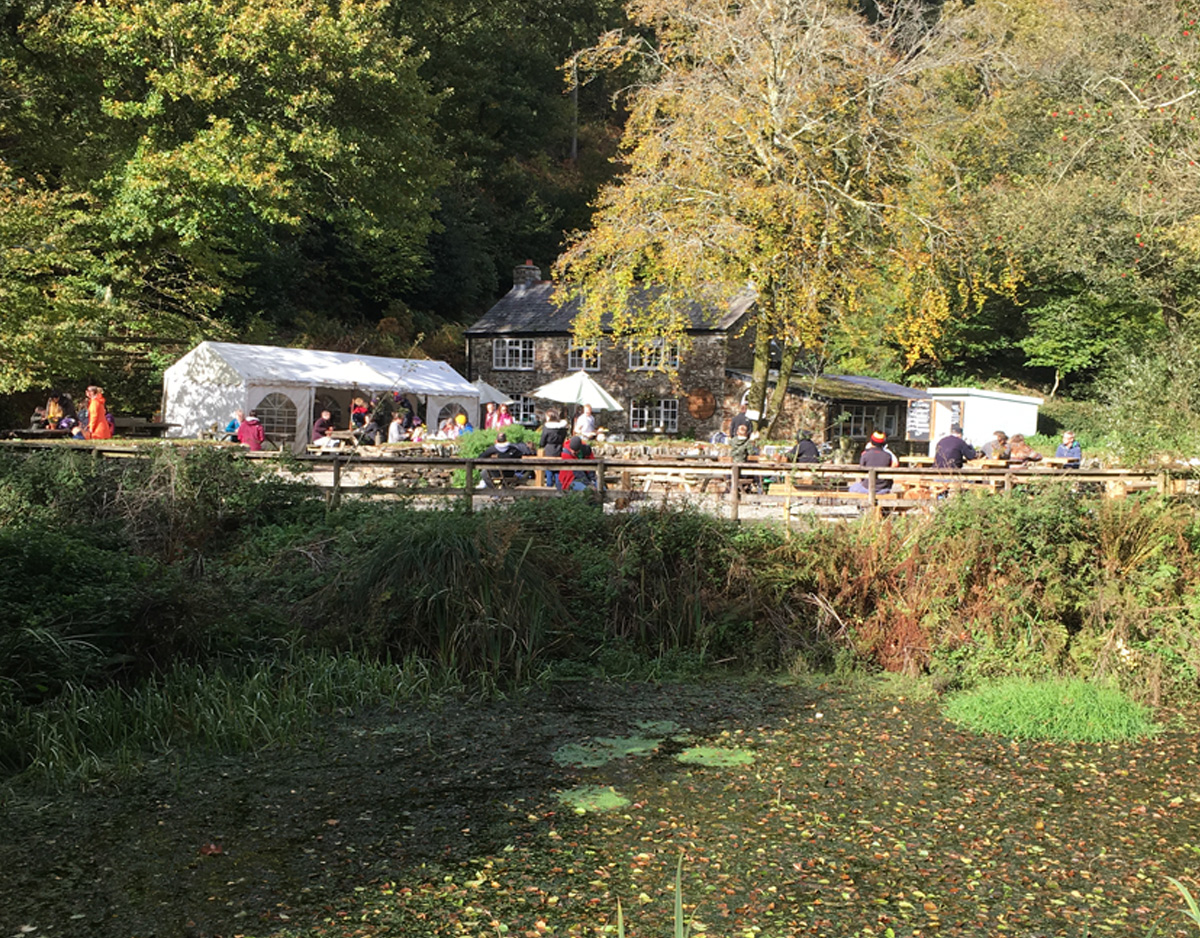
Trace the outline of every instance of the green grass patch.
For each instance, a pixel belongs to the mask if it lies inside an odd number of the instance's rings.
[[[636,736],[611,738],[597,738],[588,742],[566,744],[555,751],[553,758],[555,762],[561,765],[587,768],[600,766],[621,759],[632,756],[648,755],[655,751],[662,742],[661,738],[648,738]]]
[[[979,732],[1024,739],[1088,742],[1103,742],[1140,739],[1157,731],[1146,708],[1130,700],[1114,688],[1081,680],[1032,681],[1013,678],[954,695],[947,702],[943,711],[949,720]]]

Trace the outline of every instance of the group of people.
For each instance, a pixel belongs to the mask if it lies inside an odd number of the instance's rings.
[[[992,439],[979,450],[962,440],[962,426],[955,424],[950,429],[950,433],[936,444],[934,455],[936,468],[962,469],[965,462],[980,458],[1004,460],[1011,465],[1025,466],[1042,460],[1042,456],[1029,445],[1022,434],[1014,434],[1010,439],[1004,431],[995,431]],[[1062,442],[1056,447],[1055,458],[1063,461],[1064,468],[1079,468],[1082,461],[1082,450],[1073,432],[1069,430],[1063,433]]]
[[[35,408],[31,419],[30,430],[66,430],[75,439],[105,440],[112,438],[114,431],[113,416],[109,413],[103,389],[95,385],[87,387],[85,392],[86,400],[78,409],[68,392],[50,391],[46,405]]]

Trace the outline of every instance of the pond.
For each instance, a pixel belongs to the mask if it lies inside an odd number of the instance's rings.
[[[4,807],[5,838],[0,843],[0,933],[106,937],[215,935],[576,936],[614,934],[618,898],[630,937],[672,934],[675,872],[682,854],[682,899],[694,933],[717,936],[1122,935],[1190,935],[1167,876],[1189,881],[1200,867],[1200,794],[1196,736],[1179,717],[1155,739],[1135,745],[1061,745],[975,737],[942,720],[935,703],[882,694],[865,686],[715,680],[685,685],[573,683],[518,701],[344,717],[306,749],[148,767],[134,782],[58,798],[14,797]]]

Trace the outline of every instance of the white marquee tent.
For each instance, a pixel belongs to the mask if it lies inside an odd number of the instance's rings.
[[[309,440],[312,421],[322,408],[330,409],[336,425],[348,427],[351,399],[358,394],[368,398],[372,393],[399,393],[434,431],[442,413],[460,408],[473,416],[478,414],[480,391],[443,361],[401,359],[325,351],[213,342],[202,342],[164,372],[162,420],[177,425],[168,435],[196,438],[216,424],[223,427],[234,410],[257,410],[269,440],[302,448]]]

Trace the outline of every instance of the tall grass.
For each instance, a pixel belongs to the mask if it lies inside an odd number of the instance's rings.
[[[34,782],[58,787],[79,784],[110,774],[122,774],[150,756],[175,750],[204,749],[225,753],[296,744],[325,714],[389,705],[462,689],[455,676],[412,658],[397,665],[350,656],[292,655],[286,660],[261,660],[223,667],[177,664],[164,674],[127,689],[113,685],[100,689],[70,685],[50,703],[35,707],[8,702],[0,735],[0,767]]]

